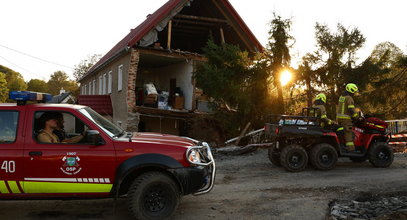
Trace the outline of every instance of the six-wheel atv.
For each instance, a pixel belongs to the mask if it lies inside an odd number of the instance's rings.
[[[291,116],[285,115],[274,117],[270,123],[266,123],[265,128],[265,135],[267,142],[274,143],[268,152],[269,159],[275,166],[283,166],[287,171],[296,172],[304,170],[307,166],[309,162],[317,169],[322,170],[329,170],[334,168],[339,157],[347,157],[354,162],[363,162],[367,160],[375,167],[387,167],[391,165],[394,157],[392,149],[387,145],[392,135],[386,132],[387,124],[377,118],[367,117],[355,124],[353,129],[355,146],[357,151],[350,153],[344,149],[344,136],[343,131],[337,131],[337,128],[333,129],[325,129],[320,126],[320,121],[318,117],[309,116],[310,108],[304,108],[301,116]]]

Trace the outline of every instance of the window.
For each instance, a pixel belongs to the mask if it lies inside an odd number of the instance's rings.
[[[111,94],[112,92],[112,72],[111,70],[108,74],[108,93]]]
[[[0,111],[0,144],[5,143],[12,143],[14,142],[16,138],[17,128],[19,113],[15,111]]]
[[[92,94],[95,95],[96,95],[96,80],[93,80]]]
[[[121,91],[122,90],[123,72],[123,65],[120,65],[118,68],[118,91]]]
[[[87,89],[87,85],[84,85],[83,91],[83,95],[86,95]]]
[[[103,76],[103,94],[106,94],[107,92],[106,83],[107,85],[107,76],[105,73]]]
[[[92,84],[90,81],[88,85],[89,89],[88,95],[92,95]]]
[[[101,129],[112,138],[116,138],[125,134],[125,131],[102,116],[87,106],[86,108],[80,109],[79,112],[92,121]]]
[[[57,111],[42,111],[40,112],[36,112],[34,116],[34,123],[33,136],[37,142],[42,143],[50,143],[57,144],[55,143],[68,144],[74,144],[78,143],[89,144],[92,142],[89,137],[84,137],[82,133],[90,128],[79,119],[70,113]],[[52,128],[52,134],[43,130],[47,128]]]
[[[103,80],[102,76],[99,76],[99,87],[98,94],[100,95],[104,94],[102,93],[103,91]]]

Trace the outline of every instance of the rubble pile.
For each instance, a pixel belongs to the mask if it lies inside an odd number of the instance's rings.
[[[347,201],[335,201],[330,204],[330,212],[332,219],[371,219],[393,214],[397,212],[407,213],[407,196],[400,196],[398,197],[394,197],[382,198],[378,200],[372,201],[353,201],[355,200]]]

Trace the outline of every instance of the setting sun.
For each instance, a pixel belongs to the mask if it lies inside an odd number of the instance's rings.
[[[281,74],[280,81],[282,86],[285,86],[286,85],[291,81],[292,77],[292,73],[290,71],[286,70],[284,70]]]

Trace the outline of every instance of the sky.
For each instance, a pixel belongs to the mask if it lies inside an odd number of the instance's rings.
[[[105,54],[133,28],[137,26],[150,14],[164,4],[167,0],[62,0],[0,0],[0,64],[10,68],[21,73],[26,81],[33,78],[48,80],[50,75],[55,71],[62,70],[72,77],[73,68],[82,60],[93,54]],[[273,17],[273,11],[282,17],[292,19],[291,35],[295,38],[295,43],[291,51],[293,59],[292,65],[296,66],[301,58],[307,53],[315,51],[315,37],[314,29],[316,22],[328,25],[332,31],[336,31],[336,25],[340,23],[349,28],[357,27],[367,39],[365,45],[357,54],[360,61],[368,57],[375,45],[388,40],[396,45],[407,55],[407,31],[405,23],[407,19],[407,1],[403,0],[298,0],[229,0],[257,38],[261,44],[266,45],[267,41],[269,28],[268,24]]]

